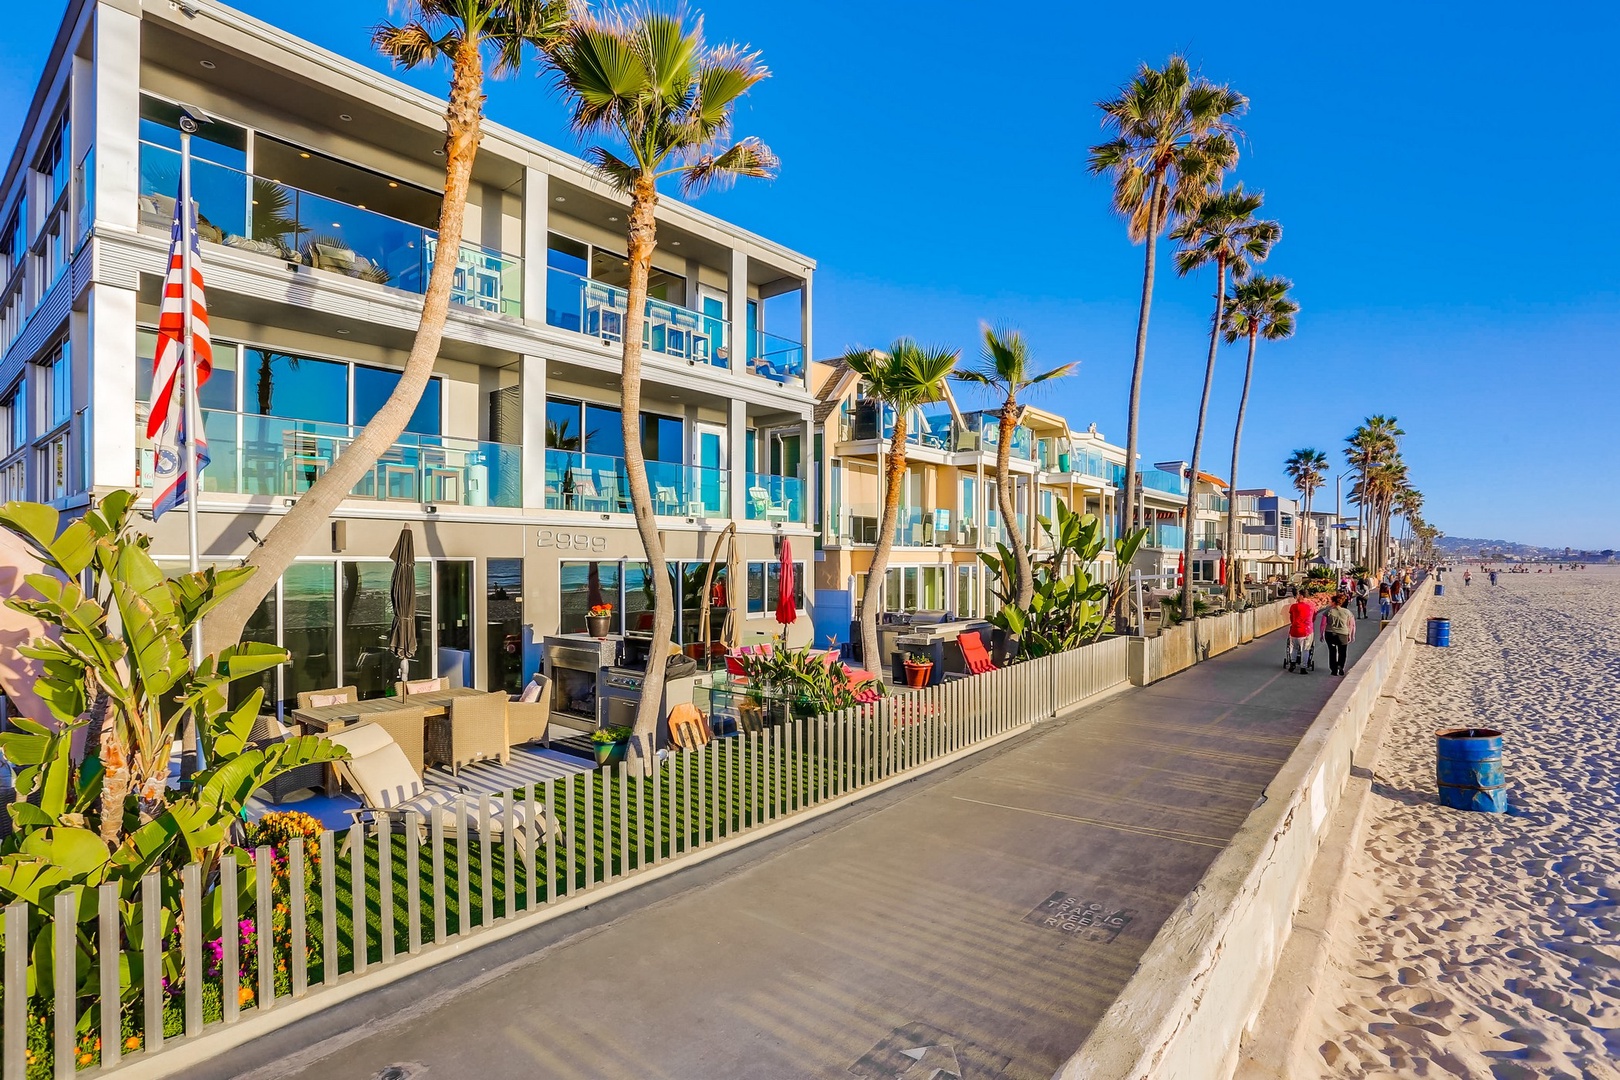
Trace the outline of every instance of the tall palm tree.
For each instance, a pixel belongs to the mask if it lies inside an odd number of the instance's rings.
[[[1115,97],[1098,103],[1104,125],[1116,137],[1091,147],[1087,166],[1093,174],[1111,173],[1114,182],[1113,207],[1126,221],[1131,242],[1145,242],[1144,272],[1129,401],[1122,534],[1130,532],[1135,508],[1140,403],[1147,335],[1155,274],[1157,238],[1172,220],[1192,213],[1238,159],[1236,118],[1248,107],[1245,96],[1193,74],[1184,56],[1172,55],[1160,70],[1144,64]]]
[[[1028,344],[1021,332],[1010,328],[996,329],[987,325],[982,327],[983,347],[979,360],[974,367],[952,373],[955,379],[976,384],[1002,394],[1003,399],[998,411],[998,441],[996,468],[997,499],[1004,522],[1016,522],[1010,465],[1011,447],[1015,430],[1025,410],[1018,402],[1020,393],[1055,379],[1072,375],[1079,365],[1070,362],[1038,374],[1033,373]],[[1033,595],[1033,582],[1028,541],[1019,529],[1011,529],[1012,548],[1016,564],[1016,605],[1027,608]]]
[[[867,577],[860,613],[860,629],[863,661],[868,671],[879,673],[884,669],[878,650],[876,627],[890,553],[894,540],[906,462],[908,422],[911,411],[922,405],[942,400],[948,392],[947,384],[959,357],[958,351],[941,347],[925,347],[906,337],[895,341],[887,350],[855,350],[843,357],[847,366],[864,380],[866,395],[893,408],[895,416],[885,468],[882,518]]]
[[[769,74],[758,53],[733,45],[707,45],[701,16],[661,13],[640,6],[609,6],[577,14],[546,54],[554,81],[569,110],[570,127],[581,139],[608,138],[620,143],[622,153],[598,144],[585,154],[598,173],[630,200],[627,217],[628,281],[620,381],[621,418],[630,501],[653,584],[653,641],[661,646],[674,632],[675,608],[645,466],[641,432],[642,339],[651,263],[657,240],[658,182],[676,176],[687,196],[741,177],[771,177],[779,164],[770,150],[756,138],[732,139],[732,120],[737,100]],[[651,738],[660,717],[664,666],[651,664],[637,714],[631,753],[650,762]]]
[[[407,20],[399,24],[384,22],[373,28],[372,44],[400,67],[411,68],[447,61],[451,70],[449,99],[445,114],[445,183],[439,218],[436,249],[416,335],[400,378],[387,400],[324,473],[273,526],[245,563],[258,571],[210,613],[204,624],[204,651],[212,653],[239,640],[252,615],[314,532],[323,527],[343,500],[403,433],[419,402],[438,357],[463,237],[466,200],[481,131],[487,61],[494,77],[517,71],[530,48],[544,49],[554,41],[570,17],[568,0],[399,0]]]
[[[1263,194],[1248,194],[1240,183],[1231,190],[1209,195],[1194,213],[1184,218],[1170,233],[1181,245],[1175,256],[1177,272],[1182,277],[1213,262],[1217,272],[1214,318],[1211,325],[1205,375],[1190,464],[1191,480],[1188,493],[1186,521],[1194,522],[1201,450],[1220,337],[1224,327],[1227,279],[1229,271],[1236,282],[1247,277],[1253,262],[1263,261],[1282,232],[1277,222],[1253,217],[1263,203]],[[1195,613],[1193,574],[1187,573],[1183,580],[1182,611]],[[1195,531],[1189,527],[1184,534],[1184,566],[1193,566]],[[1229,480],[1228,496],[1229,508],[1235,499],[1236,475]],[[1224,553],[1230,560],[1232,551]]]
[[[1294,283],[1286,278],[1255,275],[1235,286],[1228,301],[1225,319],[1225,339],[1229,345],[1241,338],[1248,338],[1247,361],[1235,426],[1230,473],[1232,488],[1238,487],[1239,453],[1247,403],[1252,382],[1257,342],[1261,336],[1271,341],[1283,340],[1293,335],[1298,305],[1288,295]],[[1225,546],[1228,559],[1228,599],[1234,601],[1238,593],[1237,526],[1237,502],[1229,500]]]
[[[1383,550],[1373,543],[1378,489],[1369,482],[1369,475],[1376,466],[1398,457],[1398,438],[1404,434],[1395,417],[1379,414],[1367,418],[1346,440],[1345,459],[1356,475],[1351,494],[1352,499],[1358,506],[1358,534],[1368,556],[1364,560],[1372,571],[1377,572],[1382,566]]]
[[[1285,469],[1301,496],[1302,512],[1300,519],[1300,544],[1296,552],[1296,559],[1302,558],[1307,537],[1305,522],[1309,521],[1314,495],[1325,481],[1329,464],[1327,456],[1322,452],[1313,448],[1295,450],[1285,462]]]

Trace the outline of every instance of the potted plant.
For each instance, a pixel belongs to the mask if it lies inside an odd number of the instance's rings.
[[[597,766],[610,766],[625,760],[628,742],[633,733],[633,728],[625,726],[600,728],[591,735]]]
[[[908,687],[917,688],[922,688],[929,685],[934,664],[930,655],[923,652],[907,652],[904,662],[905,677]]]
[[[587,630],[590,635],[600,640],[606,638],[610,631],[610,626],[613,610],[610,604],[599,604],[590,606],[587,615]]]

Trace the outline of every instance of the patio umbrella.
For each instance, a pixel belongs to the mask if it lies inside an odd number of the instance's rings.
[[[400,659],[400,676],[402,680],[408,677],[408,666],[418,647],[415,617],[416,613],[416,598],[414,537],[408,526],[403,529],[391,555],[394,565],[390,589],[393,613],[393,620],[389,640],[389,650]]]
[[[1225,586],[1227,582],[1227,565],[1225,557],[1218,561],[1218,585]]]
[[[1176,583],[1178,587],[1184,585],[1184,579],[1186,568],[1186,563],[1185,554],[1183,553],[1178,556]]]
[[[784,626],[784,637],[787,627],[797,620],[798,615],[794,597],[796,584],[789,539],[782,537],[779,577],[779,587],[780,597],[776,612],[776,621]]]
[[[602,606],[605,602],[600,580],[599,563],[591,562],[588,568],[588,594],[587,601],[589,606],[594,607]]]

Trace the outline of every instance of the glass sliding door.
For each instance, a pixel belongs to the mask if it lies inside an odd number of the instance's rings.
[[[393,688],[399,674],[398,661],[388,650],[393,614],[390,592],[393,564],[385,560],[373,561],[344,561],[339,564],[339,596],[341,607],[342,685],[355,685],[361,699],[381,697]]]
[[[435,579],[435,623],[436,637],[433,657],[438,675],[449,679],[449,685],[455,688],[473,685],[472,582],[473,562],[466,560],[438,560],[434,563]]]
[[[333,562],[294,562],[282,578],[282,645],[291,655],[283,685],[284,703],[288,708],[296,707],[296,695],[343,685],[339,677],[335,569]]]
[[[491,558],[486,561],[486,628],[484,646],[487,690],[518,694],[527,680],[523,667],[522,642],[523,612],[523,560],[515,558]]]

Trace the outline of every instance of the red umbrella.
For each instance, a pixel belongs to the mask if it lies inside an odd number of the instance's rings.
[[[1178,556],[1178,561],[1176,583],[1178,587],[1184,585],[1184,580],[1186,568],[1185,552]]]
[[[1226,585],[1227,581],[1227,568],[1226,559],[1223,557],[1218,564],[1218,583],[1222,586]]]
[[[795,600],[795,575],[789,540],[784,536],[781,546],[779,577],[779,601],[776,611],[776,621],[786,627],[795,622],[798,616]]]

